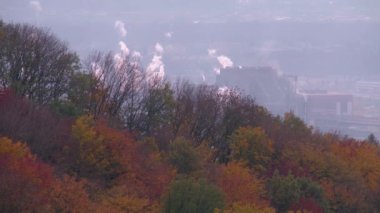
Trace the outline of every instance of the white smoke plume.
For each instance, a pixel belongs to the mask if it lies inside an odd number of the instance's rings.
[[[120,52],[121,53],[116,53],[114,56],[114,60],[116,64],[116,65],[119,69],[123,64],[126,57],[129,56],[130,52],[130,51],[125,42],[121,41],[119,42]]]
[[[233,65],[233,64],[232,60],[228,57],[224,55],[221,55],[217,56],[217,50],[215,49],[208,49],[208,56],[212,58],[216,58],[221,67],[221,68],[232,67]],[[220,68],[216,67],[212,70],[218,75],[220,74]]]
[[[220,73],[220,68],[214,68],[213,70],[218,76]]]
[[[155,55],[162,55],[164,51],[164,50],[163,46],[159,43],[156,43],[155,48]]]
[[[220,64],[224,68],[228,67],[232,67],[233,65],[233,63],[231,59],[224,55],[221,55],[217,57],[217,59]]]
[[[94,62],[92,62],[91,65],[91,72],[95,74],[94,75],[98,78],[102,80],[103,78],[103,71],[100,65]]]
[[[223,95],[229,94],[227,93],[231,90],[226,86],[222,86],[224,87],[219,87],[218,90],[218,94]]]
[[[138,51],[133,51],[131,55],[131,61],[132,65],[136,66],[137,68],[142,57],[142,54]]]
[[[151,62],[147,68],[147,70],[149,78],[153,78],[154,79],[158,78],[159,79],[163,79],[164,75],[165,75],[164,64],[162,60],[162,56],[154,55]]]
[[[123,62],[123,58],[120,53],[118,53],[114,55],[114,60],[116,64],[116,66],[118,69],[122,66]]]
[[[211,57],[215,57],[216,55],[217,50],[215,49],[208,49],[208,55]]]
[[[123,38],[124,37],[127,35],[127,32],[124,22],[123,22],[119,20],[117,20],[114,25],[115,27]]]
[[[173,32],[166,32],[165,35],[166,38],[171,39],[173,36]]]
[[[136,72],[140,72],[139,67],[140,60],[142,57],[140,52],[135,51],[131,51],[126,43],[122,40],[118,43],[120,51],[115,54],[113,58],[118,72],[124,72],[123,66],[127,65],[127,66],[131,65],[135,68],[137,68],[133,70]],[[124,22],[123,22],[119,20],[115,21],[115,27],[122,37],[124,37],[127,35],[127,31]],[[121,73],[119,74],[127,75],[127,73]]]
[[[156,42],[154,55],[151,62],[150,63],[147,68],[148,81],[161,80],[164,78],[165,74],[164,64],[162,60],[162,55],[164,51],[164,49],[160,43],[157,43]]]
[[[31,1],[29,3],[33,10],[38,13],[42,11],[43,9],[40,2],[35,0]]]
[[[121,41],[120,40],[119,45],[121,52],[124,56],[128,56],[130,52],[130,51],[125,42]]]
[[[129,57],[130,51],[127,45],[124,41],[119,41],[118,45],[119,43],[120,52],[115,54],[114,57],[115,63],[116,61],[116,65],[119,69],[122,66],[123,62],[128,55]],[[123,38],[124,37],[127,35],[127,31],[124,22],[120,21],[121,20],[116,20],[114,26]]]
[[[137,59],[141,59],[142,57],[141,53],[138,51],[133,51],[132,53],[132,57]]]

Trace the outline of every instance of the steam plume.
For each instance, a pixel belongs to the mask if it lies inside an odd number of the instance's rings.
[[[121,41],[119,43],[120,51],[122,52],[114,54],[114,59],[116,63],[116,65],[119,69],[122,66],[123,62],[128,55],[129,57],[130,51],[125,42]]]
[[[127,35],[127,32],[124,22],[123,22],[119,20],[117,20],[114,25],[115,27],[123,38],[124,37]]]
[[[132,53],[132,57],[137,59],[141,59],[142,57],[141,53],[137,51],[133,51]]]
[[[228,57],[224,55],[221,55],[217,56],[217,50],[215,49],[208,49],[208,56],[217,59],[222,68],[231,67],[233,66],[233,64],[232,60]],[[218,75],[220,74],[220,68],[216,67],[212,70]]]
[[[208,55],[211,57],[215,57],[217,50],[215,49],[208,49]]]
[[[224,68],[228,67],[232,67],[233,65],[233,63],[231,59],[224,55],[219,56],[217,57],[218,61],[222,66]]]
[[[165,73],[164,64],[162,60],[162,55],[164,51],[164,49],[160,43],[157,43],[156,42],[154,55],[151,62],[150,63],[147,68],[148,80],[157,80],[155,79],[162,80],[164,77]]]
[[[130,52],[130,51],[125,42],[121,41],[119,43],[120,49],[122,53],[124,56],[128,56]]]
[[[220,73],[220,69],[218,68],[214,68],[213,70],[218,76]]]
[[[171,39],[173,35],[173,32],[166,32],[165,35],[166,38]]]
[[[42,11],[42,7],[40,2],[35,0],[29,2],[30,4],[30,5],[34,11],[38,13]]]
[[[231,90],[226,86],[222,86],[224,87],[219,87],[218,90],[218,94],[222,95],[229,94],[227,93]]]
[[[155,54],[158,55],[162,55],[164,51],[164,49],[160,43],[156,43],[155,48]]]
[[[91,65],[91,70],[93,74],[94,72],[94,75],[100,79],[103,79],[103,76],[102,75],[103,71],[99,64],[98,64],[94,62],[92,62]]]

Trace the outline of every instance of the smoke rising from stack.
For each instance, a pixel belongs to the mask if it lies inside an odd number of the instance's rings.
[[[37,13],[43,12],[42,11],[43,9],[40,2],[38,1],[33,0],[35,1],[30,1],[29,3],[33,10]]]
[[[156,79],[161,80],[164,78],[165,74],[164,64],[162,60],[162,56],[164,52],[164,50],[163,46],[159,43],[157,42],[155,46],[154,56],[153,57],[150,63],[147,68],[147,71],[148,79],[154,80]]]
[[[141,59],[142,57],[141,53],[138,51],[133,51],[132,53],[132,57],[137,59]]]
[[[222,68],[231,67],[233,66],[233,64],[232,60],[228,57],[224,55],[221,55],[217,57],[218,62],[219,62],[222,67]]]
[[[208,56],[212,58],[216,58],[218,62],[221,67],[216,67],[212,70],[218,75],[220,74],[220,68],[232,67],[233,66],[233,62],[230,58],[225,55],[221,55],[217,56],[217,50],[215,49],[208,49]]]
[[[213,57],[217,56],[216,55],[217,50],[215,49],[208,49],[208,56]]]
[[[163,46],[159,43],[156,43],[155,46],[155,54],[160,55],[162,55],[164,51],[164,50]]]
[[[124,22],[123,22],[119,20],[118,20],[116,21],[115,22],[114,27],[116,28],[121,36],[124,37],[127,35],[127,32]]]
[[[165,35],[166,38],[171,39],[173,36],[173,32],[166,32]]]
[[[92,72],[90,73],[94,73],[96,77],[100,78],[101,80],[103,77],[102,75],[103,71],[100,65],[94,62],[92,62],[91,65],[91,70]]]
[[[120,52],[115,54],[114,57],[115,62],[117,67],[120,68],[124,62],[125,59],[130,55],[130,51],[127,45],[124,41],[119,41],[118,46],[119,44]],[[127,33],[127,31],[124,22],[120,21],[121,20],[116,20],[114,26],[115,28],[118,32],[123,38],[126,37]]]
[[[122,53],[124,56],[128,56],[130,52],[130,51],[125,42],[121,41],[119,43],[120,49]]]

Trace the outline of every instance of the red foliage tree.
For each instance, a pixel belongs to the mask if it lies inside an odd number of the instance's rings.
[[[87,193],[84,188],[84,183],[66,175],[61,179],[57,178],[54,174],[53,168],[39,160],[36,156],[32,154],[26,144],[19,142],[14,142],[7,138],[0,138],[0,212],[86,212],[95,210],[96,206],[89,199]]]

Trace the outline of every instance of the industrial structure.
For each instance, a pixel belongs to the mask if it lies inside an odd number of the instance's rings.
[[[371,133],[380,134],[380,119],[372,117],[365,116],[363,112],[355,112],[355,98],[353,94],[340,92],[333,92],[321,89],[309,90],[297,88],[298,82],[297,76],[281,75],[271,67],[229,67],[220,70],[220,74],[216,79],[216,85],[222,87],[237,88],[245,94],[249,95],[254,98],[257,103],[264,106],[274,114],[282,115],[286,112],[292,111],[306,123],[315,127],[323,131],[336,131],[358,138],[364,138]],[[358,82],[356,89],[366,94],[371,94],[375,91],[380,88],[380,84],[363,82]]]

